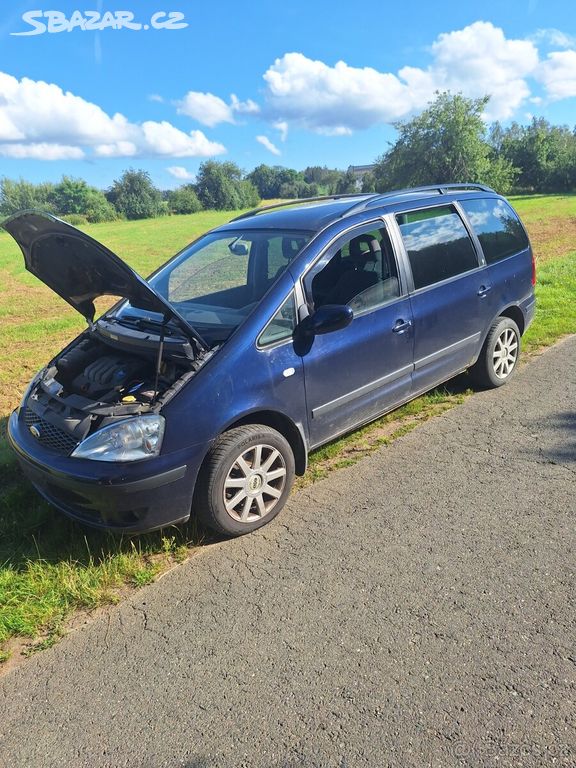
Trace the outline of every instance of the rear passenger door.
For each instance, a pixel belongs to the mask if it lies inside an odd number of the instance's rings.
[[[498,315],[503,308],[511,304],[518,304],[533,296],[532,256],[527,235],[514,210],[502,198],[476,198],[462,201],[461,205],[480,243],[488,268],[492,289],[493,316]]]
[[[490,290],[487,271],[477,252],[471,237],[455,205],[444,205],[398,213],[394,217],[397,226],[398,244],[404,252],[412,274],[411,297],[414,328],[414,356],[413,393],[424,391],[460,372],[473,362],[478,353],[490,312],[487,300]]]

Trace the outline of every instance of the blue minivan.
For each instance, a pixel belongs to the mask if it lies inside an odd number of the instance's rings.
[[[347,195],[281,204],[251,211],[200,237],[145,280],[103,245],[52,215],[33,211],[20,212],[3,223],[21,247],[27,268],[84,316],[89,327],[36,375],[9,421],[8,438],[28,479],[49,502],[82,523],[122,532],[143,532],[186,521],[193,513],[207,526],[229,535],[245,534],[271,521],[283,508],[295,475],[304,473],[309,451],[376,418],[467,369],[481,386],[497,387],[509,380],[518,362],[521,336],[533,318],[535,273],[531,246],[520,220],[506,200],[484,185],[440,185],[375,195]],[[122,299],[96,320],[95,300],[111,295]]]

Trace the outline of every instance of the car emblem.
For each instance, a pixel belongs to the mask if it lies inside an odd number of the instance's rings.
[[[29,428],[30,433],[37,439],[39,439],[41,435],[40,429],[39,429],[38,425],[31,425]]]

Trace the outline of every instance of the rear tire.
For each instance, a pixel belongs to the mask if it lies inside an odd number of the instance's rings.
[[[501,386],[506,383],[513,374],[516,368],[520,353],[521,343],[519,328],[513,320],[507,317],[500,317],[493,322],[477,362],[470,368],[470,373],[476,383],[485,388],[493,388]]]
[[[201,522],[215,531],[231,536],[239,536],[255,530],[266,524],[279,514],[288,497],[294,480],[295,464],[292,450],[287,440],[277,431],[264,425],[247,425],[232,429],[219,437],[209,454],[201,471],[196,498],[197,513]]]

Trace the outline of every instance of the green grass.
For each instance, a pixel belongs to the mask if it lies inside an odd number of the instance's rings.
[[[552,344],[561,337],[568,334],[576,333],[576,251],[566,256],[545,262],[539,269],[536,290],[537,304],[535,320],[528,329],[523,338],[524,349],[530,351]]]
[[[16,637],[26,644],[17,651],[27,653],[53,644],[64,630],[71,612],[91,609],[120,600],[125,590],[150,583],[160,572],[187,557],[199,541],[193,525],[130,539],[92,531],[74,524],[43,501],[22,477],[3,437],[8,413],[18,403],[27,382],[36,369],[85,326],[73,310],[25,271],[18,248],[6,233],[0,233],[0,664],[8,658]],[[576,314],[573,307],[576,294],[576,196],[540,197],[514,199],[514,204],[526,223],[538,257],[537,316],[524,338],[524,349],[530,352],[552,343],[565,334],[576,332]],[[350,465],[416,427],[422,421],[462,401],[469,393],[467,378],[463,376],[419,398],[374,423],[321,448],[311,456],[309,473],[298,482],[300,486],[325,477],[330,471]],[[117,222],[84,227],[90,234],[100,240],[144,275],[207,229],[228,220],[233,214],[207,212],[139,222]]]

